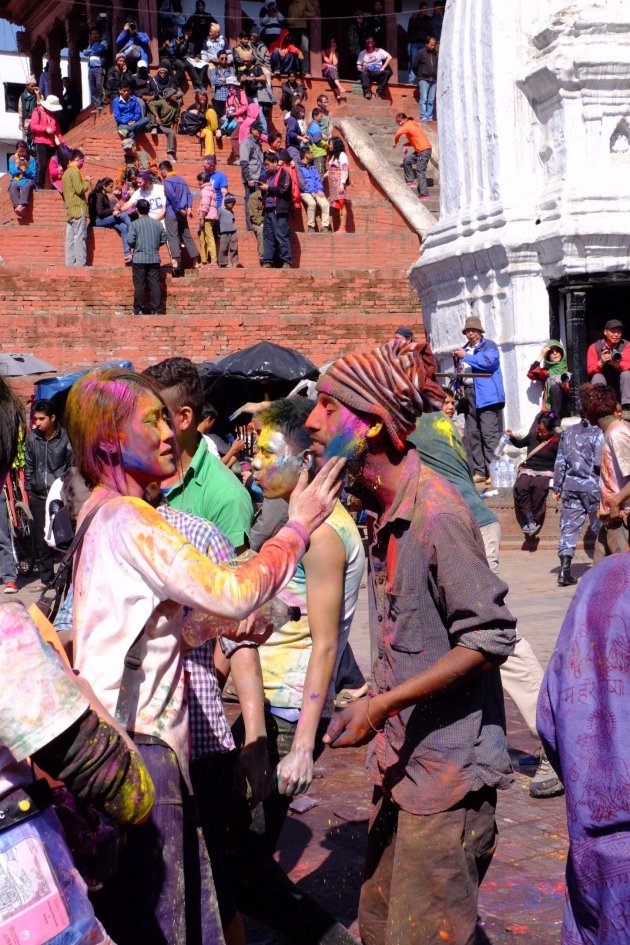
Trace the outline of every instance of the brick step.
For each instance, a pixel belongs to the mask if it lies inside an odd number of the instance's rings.
[[[295,267],[302,269],[356,268],[373,266],[376,260],[395,260],[397,267],[408,266],[417,258],[418,246],[414,237],[403,233],[335,233],[309,234],[293,231],[291,239]],[[6,265],[17,265],[26,256],[45,259],[48,264],[63,266],[65,258],[65,228],[61,222],[55,225],[41,226],[37,223],[31,225],[10,228],[15,237],[3,245],[2,254]],[[104,228],[88,228],[88,264],[100,267],[123,266],[120,238],[115,231]],[[249,267],[259,265],[255,237],[243,227],[239,234],[239,252],[242,263]],[[165,264],[169,258],[164,248],[161,256]]]

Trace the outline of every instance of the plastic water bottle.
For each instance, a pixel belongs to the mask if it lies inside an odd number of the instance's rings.
[[[505,468],[505,474],[506,488],[513,488],[517,477],[517,471],[515,463],[512,459],[507,458],[504,460]]]
[[[198,646],[210,638],[216,636],[229,635],[237,630],[240,622],[225,616],[209,615],[199,611],[192,611],[184,621],[182,625],[182,634],[187,644],[193,647]],[[300,620],[302,615],[300,607],[288,605],[277,597],[269,601],[254,612],[254,618],[251,629],[262,634],[269,624],[273,625],[274,630],[278,630],[288,622]]]
[[[501,458],[509,442],[510,438],[507,433],[503,433],[494,451],[494,457]]]

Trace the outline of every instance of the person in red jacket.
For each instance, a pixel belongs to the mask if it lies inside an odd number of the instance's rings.
[[[587,373],[591,383],[611,386],[616,391],[619,401],[624,409],[630,409],[630,344],[623,336],[623,323],[617,319],[610,319],[605,324],[603,333],[604,337],[590,346],[587,352]]]
[[[406,136],[409,147],[403,161],[403,166],[405,181],[408,186],[417,186],[418,195],[422,201],[429,199],[428,186],[426,176],[426,171],[432,152],[431,142],[418,122],[408,117],[403,113],[398,113],[395,118],[399,128],[394,137],[393,145],[395,149],[401,137]]]
[[[34,110],[31,118],[30,131],[33,135],[33,142],[35,146],[37,161],[37,187],[40,189],[44,188],[48,164],[56,149],[64,141],[56,114],[63,110],[58,97],[54,95],[49,95],[41,100]]]

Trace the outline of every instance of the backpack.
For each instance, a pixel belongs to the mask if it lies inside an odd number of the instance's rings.
[[[198,114],[194,114],[187,110],[182,113],[179,122],[178,130],[179,134],[190,136],[194,136],[198,132],[202,130],[206,123],[205,120],[205,116]]]
[[[291,195],[292,205],[294,209],[301,209],[301,193],[299,185],[298,174],[297,168],[291,165],[285,165],[284,168],[289,174],[291,181]]]

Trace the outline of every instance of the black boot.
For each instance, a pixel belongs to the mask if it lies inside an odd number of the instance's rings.
[[[557,580],[558,586],[562,587],[577,584],[577,579],[571,575],[571,567],[572,557],[569,555],[559,555],[561,565]]]

